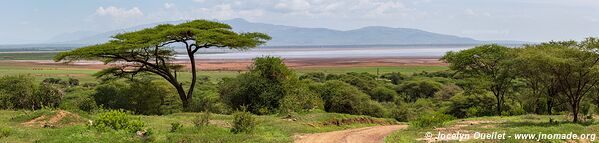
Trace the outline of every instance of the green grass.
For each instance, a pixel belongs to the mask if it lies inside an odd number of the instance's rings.
[[[295,121],[285,119],[286,116],[278,116],[274,115],[262,116],[257,116],[258,124],[256,130],[252,133],[246,133],[234,134],[230,132],[230,125],[233,117],[230,115],[212,115],[211,120],[212,124],[208,126],[198,128],[193,126],[192,119],[200,113],[179,113],[162,116],[146,116],[136,115],[132,118],[137,118],[143,121],[152,133],[151,138],[154,142],[274,142],[292,142],[294,134],[323,132],[353,128],[372,126],[376,124],[367,124],[357,123],[349,125],[337,126],[332,125],[326,126],[320,124],[335,119],[365,117],[352,115],[332,113],[317,112],[294,114]],[[4,137],[0,137],[0,142],[108,142],[139,142],[141,139],[134,134],[122,131],[101,131],[91,128],[86,125],[77,125],[63,126],[55,128],[43,128],[35,126],[28,126],[20,124],[26,121],[12,119],[16,117],[25,117],[33,119],[36,116],[47,115],[53,115],[46,111],[39,113],[35,112],[15,111],[0,110],[0,129],[9,133]],[[174,132],[170,132],[171,124],[175,122],[181,123],[184,127]],[[91,119],[95,117],[93,115],[82,115],[82,118]],[[393,119],[377,119],[382,120],[390,121]]]
[[[320,72],[337,74],[341,74],[351,72],[360,72],[358,73],[364,72],[374,74],[381,74],[393,72],[400,72],[404,74],[410,74],[425,71],[430,72],[446,70],[449,68],[445,66],[403,66],[401,67],[333,67],[311,68],[299,69],[295,70],[300,73],[315,72]]]
[[[599,122],[589,122],[578,124],[569,122],[570,119],[567,118],[563,115],[554,115],[550,116],[544,115],[524,115],[520,116],[500,117],[495,116],[491,117],[485,117],[462,119],[452,121],[446,124],[443,128],[457,127],[455,126],[459,124],[463,125],[465,124],[459,122],[469,121],[492,121],[485,123],[468,125],[457,130],[440,130],[444,133],[468,132],[493,133],[491,132],[506,133],[506,140],[473,140],[475,139],[464,141],[473,143],[482,142],[538,142],[535,140],[518,140],[514,139],[514,134],[536,134],[540,133],[561,134],[567,134],[571,132],[575,134],[595,134],[599,133]],[[430,131],[434,135],[438,134],[439,130],[432,129],[412,128],[405,130],[396,132],[386,138],[385,142],[389,143],[406,142],[415,142],[415,140],[424,138],[426,133]],[[541,142],[564,142],[567,140],[541,140]],[[551,117],[556,122],[552,123],[548,123]],[[593,142],[599,142],[596,140]]]
[[[65,79],[70,77],[78,79],[83,83],[88,82],[95,82],[96,80],[92,75],[98,71],[98,69],[91,69],[84,66],[54,65],[37,64],[35,65],[11,62],[0,62],[0,76],[8,75],[29,74],[35,77],[36,81],[41,81],[46,78],[52,77]],[[311,68],[295,69],[300,74],[311,72],[321,72],[339,74],[351,72],[365,72],[373,74],[382,74],[392,72],[400,72],[406,74],[410,74],[424,71],[431,72],[449,69],[445,66],[408,66],[404,67],[333,67]],[[197,75],[203,76],[207,76],[214,80],[218,80],[227,77],[233,77],[244,71],[199,71]],[[180,79],[184,81],[191,79],[191,74],[188,72],[179,73]]]
[[[0,53],[0,60],[50,60],[58,53],[54,52],[41,52],[37,53]]]

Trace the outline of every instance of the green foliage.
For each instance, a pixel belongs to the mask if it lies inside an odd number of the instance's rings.
[[[514,59],[514,54],[510,48],[495,44],[483,45],[470,49],[457,52],[450,51],[441,59],[449,63],[450,69],[455,70],[459,73],[464,75],[464,76],[476,78],[477,82],[487,82],[490,84],[481,84],[486,85],[483,89],[492,92],[498,101],[496,109],[497,109],[496,114],[501,114],[504,100],[506,95],[509,95],[513,85],[512,80],[515,79],[517,72],[514,71],[514,62],[510,59]]]
[[[325,82],[327,79],[327,75],[325,73],[321,72],[309,72],[304,74],[299,77],[300,80],[311,80],[317,82]]]
[[[451,97],[448,102],[444,103],[444,112],[455,117],[460,118],[474,117],[487,116],[492,116],[495,111],[494,106],[496,102],[493,96],[488,94],[476,95],[470,95],[458,94],[458,95]]]
[[[432,113],[424,113],[413,121],[410,122],[411,127],[419,128],[438,127],[439,127],[443,125],[447,122],[455,119],[455,117],[438,112],[434,112]]]
[[[316,89],[322,97],[325,102],[324,107],[325,111],[330,112],[344,113],[360,115],[369,115],[373,116],[380,117],[384,114],[382,105],[380,103],[370,100],[369,96],[362,92],[358,89],[342,81],[333,80],[326,82],[321,86]]]
[[[44,107],[53,107],[51,108],[57,107],[61,103],[63,98],[65,94],[62,88],[56,85],[50,84],[43,84],[38,87],[34,94],[33,103],[33,107],[34,109],[38,109]]]
[[[373,91],[370,96],[371,96],[371,98],[380,102],[392,102],[394,101],[398,98],[398,94],[393,90],[385,87],[378,87],[374,89],[373,90]]]
[[[64,96],[64,92],[61,86],[51,84],[47,84],[43,83],[37,87],[33,82],[33,77],[29,75],[19,75],[17,76],[5,76],[0,79],[0,99],[3,99],[0,102],[0,107],[4,109],[40,109],[43,107],[57,107],[61,102]]]
[[[183,128],[183,125],[178,122],[173,122],[175,123],[171,123],[171,127],[170,132],[175,132],[180,129]]]
[[[195,85],[196,86],[194,94],[194,97],[190,106],[186,111],[197,112],[209,112],[222,114],[226,114],[230,113],[230,107],[225,104],[222,100],[218,92],[218,88],[217,85],[209,81],[202,81]]]
[[[414,102],[419,99],[422,98],[430,98],[434,97],[435,93],[441,89],[442,84],[438,82],[429,79],[423,78],[416,78],[418,79],[414,79],[407,81],[403,82],[399,85],[397,86],[396,91],[401,94],[406,96],[405,99],[409,102]]]
[[[135,120],[131,119],[127,113],[122,110],[110,110],[105,112],[98,114],[96,120],[94,120],[92,126],[95,128],[103,130],[104,129],[125,130],[132,132],[141,131],[144,126],[145,126],[143,122],[139,120]]]
[[[392,72],[390,73],[386,73],[382,75],[381,74],[381,78],[386,79],[390,81],[391,81],[391,83],[396,85],[400,84],[400,82],[408,78],[404,75],[398,72]]]
[[[235,112],[237,113],[233,113],[233,127],[231,128],[231,132],[236,134],[239,133],[249,133],[253,132],[257,124],[256,119],[251,113],[247,112]]]
[[[324,102],[320,95],[309,88],[312,84],[317,84],[310,81],[303,81],[293,80],[285,87],[286,91],[286,94],[280,102],[281,108],[280,106],[280,111],[285,113],[294,112],[298,112],[307,111],[315,109],[324,109]]]
[[[0,138],[2,138],[10,136],[12,133],[13,132],[12,129],[5,127],[1,127],[0,130]]]
[[[92,96],[98,105],[111,109],[124,109],[132,111],[137,114],[156,115],[168,114],[180,111],[180,104],[176,98],[173,89],[168,86],[168,84],[153,80],[150,78],[144,78],[139,80],[119,81],[121,80],[113,81],[109,81],[96,87],[95,92]]]
[[[262,33],[240,33],[234,32],[230,26],[222,23],[205,20],[195,20],[175,25],[167,24],[158,25],[154,27],[132,32],[121,33],[113,36],[113,39],[106,43],[84,47],[73,50],[58,53],[54,58],[55,61],[65,61],[69,62],[79,60],[90,60],[101,61],[106,64],[113,63],[112,67],[103,70],[95,74],[96,77],[104,79],[123,78],[130,78],[141,73],[155,74],[166,80],[175,88],[184,109],[188,108],[192,99],[196,81],[197,74],[195,60],[195,55],[198,50],[204,48],[219,48],[242,49],[254,48],[264,44],[272,38],[267,35]],[[181,70],[185,66],[174,62],[175,54],[173,47],[184,45],[191,64],[191,83],[187,89],[183,88],[183,84],[179,81],[177,72]]]
[[[33,81],[33,77],[29,75],[19,75],[15,76],[4,76],[0,78],[0,94],[3,100],[2,105],[4,109],[35,109],[36,105],[35,100],[35,95],[34,95],[36,87]]]
[[[203,127],[209,125],[210,121],[209,123],[211,117],[211,113],[209,112],[203,112],[198,115],[193,118],[192,122],[193,123],[195,127]]]
[[[59,107],[59,108],[69,110],[80,110],[88,112],[94,111],[94,110],[98,109],[98,107],[94,99],[91,95],[94,94],[95,91],[91,89],[81,88],[77,88],[67,92],[64,98]]]
[[[225,79],[220,83],[219,92],[224,102],[235,110],[238,110],[247,107],[247,111],[257,114],[268,114],[280,111],[280,107],[284,106],[284,110],[301,111],[299,110],[318,108],[320,104],[316,94],[312,93],[304,87],[303,82],[299,81],[293,72],[287,68],[282,59],[273,57],[254,58],[254,63],[250,68],[249,72],[241,74],[234,78]]]

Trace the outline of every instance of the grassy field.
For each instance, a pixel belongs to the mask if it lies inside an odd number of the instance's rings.
[[[70,77],[78,79],[84,82],[94,82],[95,78],[91,76],[99,70],[97,69],[86,68],[81,66],[55,65],[24,65],[13,62],[0,62],[0,76],[7,75],[30,74],[36,77],[37,82],[49,77],[62,78],[66,78]],[[432,71],[439,71],[449,69],[445,66],[407,66],[403,67],[334,67],[312,68],[295,69],[300,74],[311,72],[320,72],[340,74],[350,72],[366,72],[374,74],[382,74],[392,72],[400,72],[404,74],[410,74],[425,71],[431,72]],[[199,71],[199,76],[206,76],[217,80],[226,77],[232,77],[240,73],[239,71]],[[191,73],[180,73],[181,79],[190,79]]]
[[[192,119],[199,115],[196,113],[179,113],[163,116],[133,116],[131,117],[141,119],[152,132],[150,136],[154,142],[278,142],[292,142],[294,135],[298,134],[322,132],[352,128],[371,126],[380,124],[363,123],[358,120],[353,123],[345,125],[324,125],[327,123],[342,119],[361,119],[366,118],[385,124],[397,124],[391,119],[383,119],[343,114],[327,113],[316,111],[309,113],[294,114],[291,116],[284,115],[258,116],[257,119],[258,124],[254,133],[246,133],[234,134],[230,132],[232,117],[231,115],[220,115],[212,114],[210,121],[210,125],[203,127],[195,127],[192,123]],[[78,114],[73,112],[51,127],[45,128],[38,124],[28,124],[30,121],[43,115],[47,117],[55,117],[58,111],[40,110],[35,112],[27,111],[8,111],[4,110],[0,112],[0,142],[111,142],[140,142],[141,138],[132,133],[111,130],[107,131],[101,131],[87,126],[88,120],[92,120],[96,116],[85,113]],[[171,124],[176,122],[183,124],[183,128],[171,133]]]
[[[58,53],[54,52],[41,52],[37,53],[33,52],[29,52],[25,53],[26,52],[20,53],[1,53],[0,51],[0,60],[50,60]]]
[[[516,139],[516,134],[537,134],[541,133],[554,134],[567,134],[571,133],[580,135],[583,134],[595,134],[599,133],[599,121],[588,121],[584,123],[578,124],[570,122],[571,118],[568,118],[564,115],[554,115],[550,116],[546,115],[523,115],[521,116],[514,116],[504,117],[498,116],[461,119],[452,121],[441,127],[425,129],[417,128],[410,128],[406,130],[396,132],[386,138],[385,142],[390,143],[404,142],[407,143],[415,142],[415,140],[419,140],[419,142],[426,142],[425,137],[428,132],[432,133],[433,138],[438,137],[439,133],[445,134],[456,133],[469,134],[469,139],[465,139],[460,142],[469,142],[473,143],[482,142],[555,142],[599,142],[596,138],[594,141],[588,140],[568,140],[542,139],[538,141],[534,139]],[[491,133],[496,132],[499,134],[505,133],[505,139],[498,140],[488,139],[489,140],[475,139],[475,132],[484,133]],[[458,142],[456,139],[449,142]],[[550,124],[550,119],[554,121]],[[599,118],[597,115],[594,119]]]

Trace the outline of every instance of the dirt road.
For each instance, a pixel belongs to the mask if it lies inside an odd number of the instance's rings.
[[[295,143],[378,143],[383,142],[384,138],[393,132],[397,130],[404,129],[408,127],[407,125],[390,125],[388,126],[378,126],[362,128],[353,129],[337,131],[321,133],[300,135],[295,136]]]

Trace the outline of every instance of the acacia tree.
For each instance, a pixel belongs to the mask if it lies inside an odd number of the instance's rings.
[[[473,78],[477,78],[477,82],[485,83],[484,88],[492,93],[495,97],[497,102],[496,104],[497,115],[501,115],[503,102],[505,97],[511,89],[513,85],[512,81],[515,77],[513,70],[513,64],[510,60],[512,56],[510,52],[511,49],[500,45],[492,44],[490,45],[486,45],[478,46],[474,48],[457,52],[449,52],[441,59],[450,64],[449,65],[450,69],[455,70],[460,73]]]
[[[140,73],[150,73],[158,75],[166,80],[175,87],[182,103],[184,109],[188,108],[191,101],[197,76],[195,56],[199,49],[208,48],[216,48],[247,49],[256,47],[266,43],[271,38],[267,35],[262,33],[235,33],[230,26],[222,23],[204,20],[196,20],[176,25],[165,24],[133,32],[124,33],[113,36],[113,39],[106,43],[84,47],[60,53],[53,59],[56,61],[64,61],[68,62],[80,60],[98,60],[108,64],[112,64],[112,67],[102,70],[95,75],[98,77],[113,76],[118,77],[132,77]],[[187,90],[185,90],[184,85],[178,78],[178,74],[184,66],[173,62],[176,54],[173,47],[184,47],[191,66],[191,72],[192,78]]]
[[[561,95],[564,96],[570,106],[571,111],[573,115],[573,122],[578,122],[578,118],[580,103],[587,95],[591,94],[593,89],[599,84],[599,39],[595,38],[588,38],[581,42],[572,41],[554,42],[544,43],[530,47],[532,48],[536,48],[535,55],[535,63],[545,67],[545,71],[550,74],[556,79],[557,87],[561,91]]]
[[[543,96],[547,97],[546,98],[546,106],[547,114],[551,115],[553,107],[560,93],[559,80],[555,74],[551,72],[552,65],[547,61],[545,52],[551,51],[550,46],[527,45],[520,49],[515,49],[514,53],[516,53],[515,60],[515,65],[518,77],[523,78],[528,88],[530,88],[534,97],[537,101]]]

